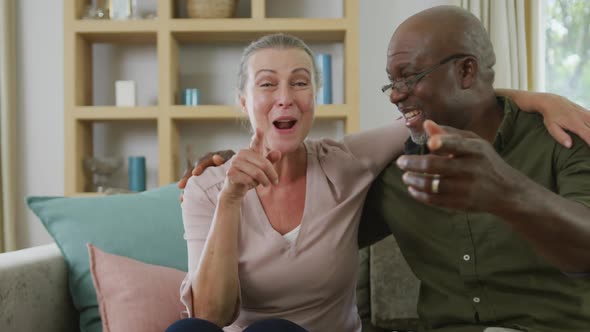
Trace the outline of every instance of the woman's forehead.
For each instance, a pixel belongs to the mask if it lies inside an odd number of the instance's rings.
[[[278,49],[270,48],[268,49],[263,49],[253,53],[249,60],[249,66],[252,70],[251,73],[264,69],[275,70],[285,69],[290,70],[300,67],[312,70],[311,69],[313,65],[311,57],[303,50],[294,48],[282,49],[284,48]]]

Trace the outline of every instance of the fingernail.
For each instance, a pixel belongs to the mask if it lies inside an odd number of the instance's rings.
[[[407,183],[408,174],[406,171],[402,176],[402,181],[405,183]]]
[[[440,148],[441,144],[441,141],[439,137],[429,138],[429,146],[432,150],[436,150],[436,149]]]
[[[398,166],[398,167],[402,168],[406,166],[407,164],[407,160],[406,158],[402,156],[397,159],[396,163]]]
[[[567,148],[570,148],[572,144],[571,140],[566,140],[565,139],[564,144]]]

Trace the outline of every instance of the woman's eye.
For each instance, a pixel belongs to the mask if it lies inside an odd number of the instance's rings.
[[[263,82],[258,85],[261,87],[271,87],[274,85],[270,82]]]
[[[299,87],[303,87],[308,86],[308,82],[304,81],[297,81],[293,83],[291,83],[295,86]]]

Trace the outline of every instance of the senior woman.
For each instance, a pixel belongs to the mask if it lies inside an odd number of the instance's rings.
[[[306,140],[314,119],[316,89],[319,85],[319,76],[310,48],[299,39],[288,35],[278,34],[262,37],[244,50],[239,75],[239,100],[242,111],[248,115],[254,134],[249,148],[240,150],[232,160],[223,166],[209,169],[201,176],[190,178],[185,190],[182,210],[189,257],[189,271],[181,289],[183,302],[191,319],[179,321],[170,327],[171,331],[224,331],[361,331],[361,324],[356,306],[355,287],[357,280],[357,234],[361,208],[369,186],[386,164],[400,154],[407,133],[401,120],[381,129],[348,136],[343,141],[323,140]]]
[[[403,145],[408,136],[403,121],[396,121],[385,127],[347,136],[340,141],[306,139],[314,120],[315,94],[319,84],[319,76],[309,47],[296,37],[279,34],[262,37],[245,49],[240,67],[238,91],[241,109],[248,115],[254,134],[249,148],[240,150],[228,163],[207,170],[200,176],[190,178],[186,185],[182,207],[189,259],[189,272],[181,287],[182,300],[189,318],[176,322],[167,332],[191,331],[195,332],[314,331],[361,332],[361,322],[356,308],[357,256],[357,239],[360,214],[370,184],[391,160],[401,154]]]

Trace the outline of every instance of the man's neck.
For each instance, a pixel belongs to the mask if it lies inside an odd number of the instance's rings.
[[[474,105],[471,122],[466,129],[475,133],[479,136],[491,143],[493,143],[504,116],[503,107],[498,101],[495,94],[481,100],[481,103]]]

